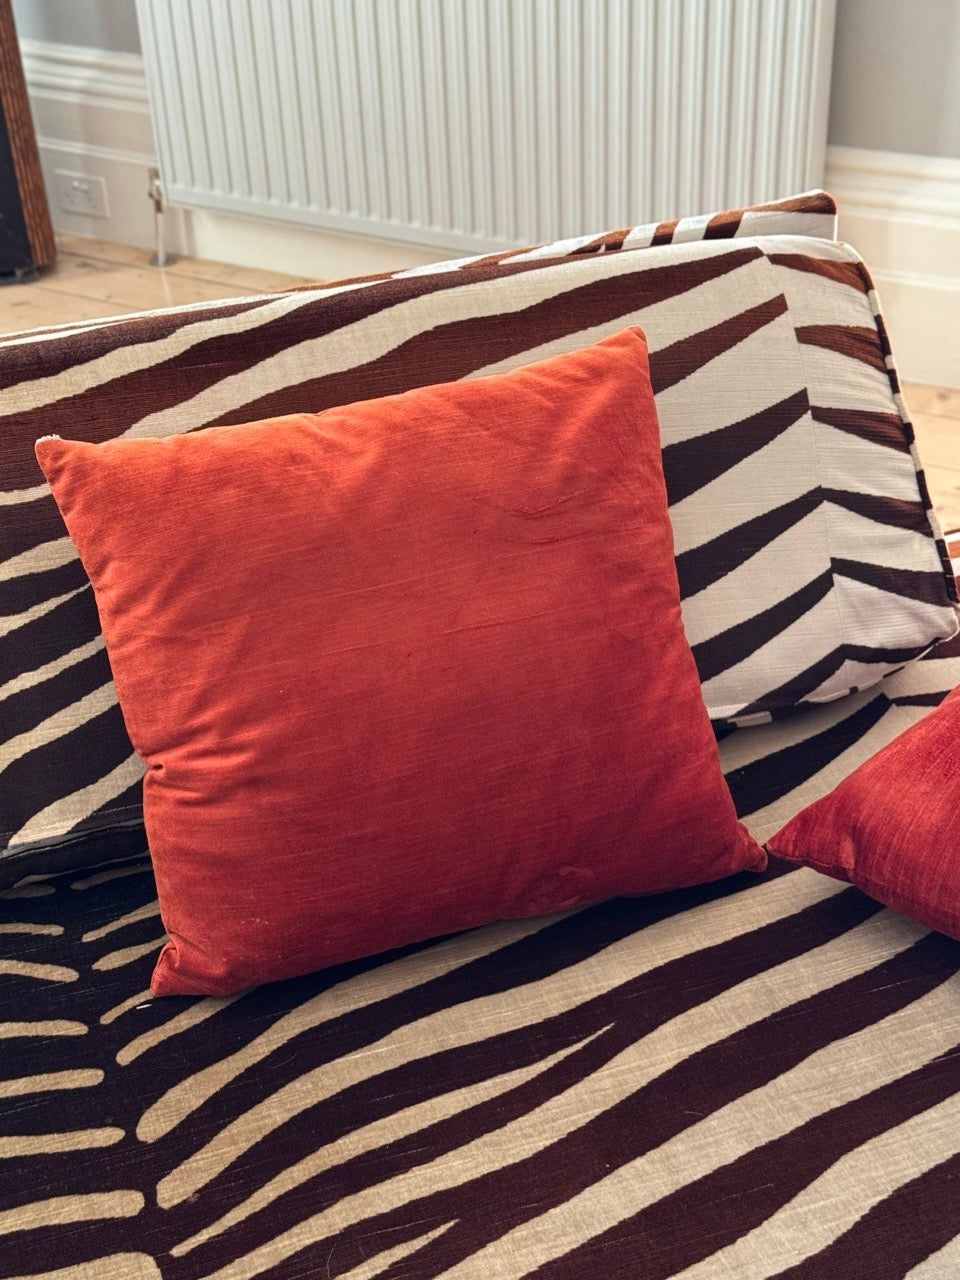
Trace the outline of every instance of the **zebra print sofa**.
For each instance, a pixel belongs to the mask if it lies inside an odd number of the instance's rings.
[[[33,440],[49,431],[101,439],[124,432],[157,435],[335,404],[575,347],[627,321],[647,330],[659,411],[668,430],[674,386],[708,364],[729,388],[747,335],[792,316],[783,280],[727,338],[687,317],[680,339],[667,321],[691,289],[725,297],[719,249],[795,270],[799,259],[824,263],[818,287],[869,291],[850,251],[832,244],[833,203],[819,196],[384,277],[39,331],[0,341],[4,626],[0,638],[2,700],[0,958],[0,1276],[177,1280],[315,1277],[487,1280],[568,1277],[938,1280],[960,1274],[960,947],[839,881],[772,859],[767,871],[640,899],[618,899],[547,917],[504,922],[226,997],[150,999],[149,974],[163,935],[139,811],[140,773],[116,704],[91,595],[32,460]],[[914,643],[919,660],[861,652],[857,691],[816,702],[809,679],[790,715],[770,701],[744,717],[716,717],[721,763],[739,815],[760,842],[929,711],[960,681],[960,642]],[[796,325],[810,353],[850,372],[852,391],[823,413],[872,416],[864,447],[890,448],[869,388],[900,399],[880,320],[871,330]],[[725,670],[706,645],[698,655],[705,686]],[[681,584],[709,570],[681,556]],[[921,539],[941,557],[944,548],[924,524]],[[685,244],[681,261],[655,254]],[[921,477],[914,508],[927,505]]]

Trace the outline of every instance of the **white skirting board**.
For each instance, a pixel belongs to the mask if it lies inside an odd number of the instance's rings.
[[[829,146],[826,185],[837,196],[841,209],[840,233],[864,255],[875,277],[902,376],[917,381],[960,388],[960,161]],[[43,166],[51,194],[53,168],[66,168],[106,178],[110,213],[107,219],[75,217],[60,210],[51,198],[51,212],[56,230],[153,248],[154,230],[148,175],[156,160],[142,58],[91,48],[23,40],[22,52]],[[168,212],[166,241],[174,252],[323,279],[414,265],[449,255],[357,237],[340,236],[219,213]]]
[[[839,233],[865,257],[874,278],[899,369],[906,379],[960,388],[960,159],[954,159],[830,146],[827,156],[826,186],[836,195],[840,208]]]

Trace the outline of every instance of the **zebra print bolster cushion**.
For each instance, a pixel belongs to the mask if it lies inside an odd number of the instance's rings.
[[[958,851],[957,815],[960,810],[960,687],[930,713],[863,763],[830,793],[802,810],[767,843],[770,852],[853,884],[881,902],[955,938],[960,938],[960,855]]]
[[[633,327],[584,349],[489,378],[451,383],[308,415],[163,439],[86,444],[45,438],[36,452],[92,581],[128,730],[147,767],[143,809],[168,941],[151,984],[156,994],[222,994],[504,917],[538,915],[587,901],[696,883],[764,863],[763,852],[736,820],[683,628],[644,337]]]

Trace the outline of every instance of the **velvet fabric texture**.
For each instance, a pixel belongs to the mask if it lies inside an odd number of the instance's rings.
[[[767,842],[769,852],[856,885],[872,897],[937,930],[960,939],[960,843],[956,819],[960,805],[960,688],[953,690],[937,708],[858,767],[828,795],[804,809]]]
[[[97,445],[44,438],[36,451],[95,590],[107,647],[130,738],[147,764],[143,811],[168,936],[152,981],[155,993],[225,993],[499,918],[546,913],[617,894],[638,894],[695,883],[765,863],[764,853],[735,819],[682,625],[645,339],[634,327],[587,348],[490,378],[440,385],[326,411],[154,440],[114,440]]]

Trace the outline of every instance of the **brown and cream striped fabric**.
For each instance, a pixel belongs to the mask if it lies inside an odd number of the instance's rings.
[[[149,999],[146,986],[162,933],[148,863],[138,860],[91,873],[36,879],[0,896],[0,1276],[120,1280],[375,1280],[583,1280],[720,1280],[950,1280],[960,1266],[960,944],[922,929],[840,882],[779,864],[765,874],[647,899],[606,903],[560,917],[507,923],[227,999]],[[739,810],[761,838],[918,717],[960,679],[960,646],[955,641],[868,691],[771,725],[731,731],[720,747]]]
[[[85,865],[91,835],[101,856],[129,852],[140,842],[140,763],[132,753],[115,698],[91,592],[33,459],[33,441],[48,432],[86,439],[159,435],[341,403],[428,383],[491,372],[585,343],[628,323],[641,323],[649,337],[687,628],[714,718],[752,721],[873,682],[957,627],[938,541],[868,277],[852,250],[805,236],[743,237],[738,233],[795,219],[807,231],[831,215],[818,196],[785,208],[760,210],[573,243],[545,258],[535,249],[503,260],[178,309],[14,337],[0,344],[3,549],[0,678],[5,740],[0,748],[0,875],[7,884],[28,871]]]
[[[396,271],[348,279],[342,283],[352,284],[361,279],[369,281],[439,273],[491,265],[685,243],[702,240],[716,240],[747,236],[786,234],[836,240],[837,210],[835,199],[828,193],[816,190],[779,200],[739,209],[679,218],[560,240],[534,246],[478,255]]]

